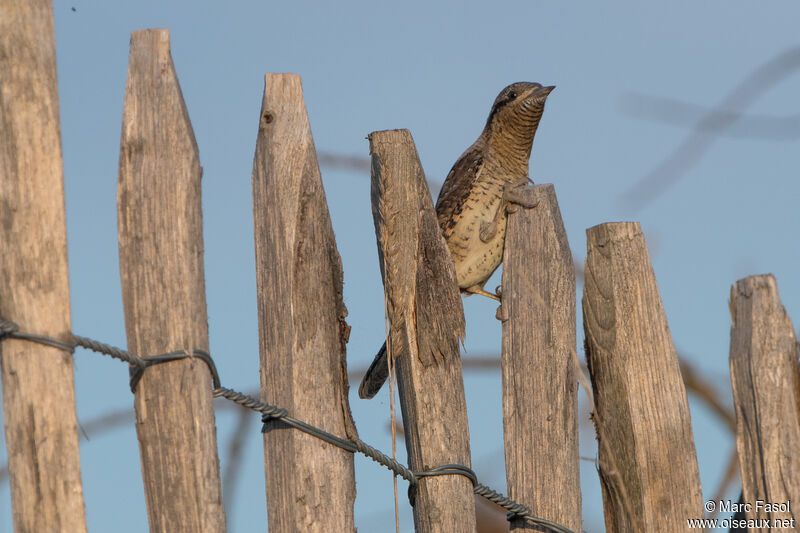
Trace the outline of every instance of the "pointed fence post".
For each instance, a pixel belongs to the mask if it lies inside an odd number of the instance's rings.
[[[15,322],[23,332],[44,335],[71,342],[71,326],[62,162],[52,3],[48,0],[0,0],[0,318]],[[60,349],[10,338],[0,342],[6,441],[9,465],[14,529],[19,532],[86,532],[86,523],[80,466],[72,355]]]
[[[358,438],[349,407],[345,351],[350,328],[345,321],[347,312],[342,299],[343,276],[340,256],[336,246],[303,97],[300,77],[293,74],[267,74],[252,176],[262,396],[263,401],[287,409],[290,415],[334,434],[353,440]],[[264,446],[269,532],[352,532],[354,528],[353,508],[355,496],[353,454],[298,430],[274,421],[265,423]]]
[[[509,214],[504,253],[502,287],[503,349],[502,353],[503,417],[506,469],[509,497],[529,507],[534,515],[563,525],[575,531],[581,530],[581,495],[580,491],[577,404],[575,289],[575,270],[553,185],[534,185],[526,191],[537,206],[530,209],[519,209]],[[516,518],[513,524],[517,529],[538,529]]]
[[[201,197],[201,174],[198,150],[171,57],[168,29],[151,29],[132,33],[120,151],[118,195],[119,253],[128,350],[142,357],[183,350],[188,353],[209,348],[204,275]],[[148,367],[135,389],[136,430],[138,435],[150,530],[154,532],[225,532],[216,438],[212,374],[203,359],[185,358]]]
[[[643,235],[638,222],[605,223],[588,229],[583,311],[587,360],[593,384],[595,409],[593,417],[597,433],[599,453],[599,471],[602,485],[607,532],[671,532],[687,530],[687,519],[704,517],[700,481],[687,398],[677,358]]]
[[[390,327],[390,355],[396,361],[401,406],[410,467],[418,473],[449,464],[471,466],[466,408],[458,345],[464,334],[464,316],[456,281],[454,267],[437,223],[432,201],[411,135],[406,129],[372,132],[369,136],[372,164],[372,205],[382,274],[387,295]],[[472,532],[476,531],[474,494],[470,480],[462,475],[421,477],[414,498],[414,519],[417,532]]]
[[[800,374],[798,346],[792,323],[781,302],[775,278],[771,274],[741,278],[731,289],[730,307],[732,318],[730,349],[730,367],[737,423],[737,446],[743,486],[743,503],[750,504],[745,516],[752,520],[767,520],[771,529],[795,529],[798,525],[800,498]]]

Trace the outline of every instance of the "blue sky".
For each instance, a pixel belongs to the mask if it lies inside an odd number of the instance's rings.
[[[730,284],[746,275],[773,272],[795,328],[800,320],[800,249],[797,245],[800,157],[797,94],[800,77],[793,69],[774,80],[754,78],[742,90],[753,96],[747,106],[725,110],[743,114],[727,131],[692,135],[694,125],[762,65],[800,46],[796,28],[800,7],[795,2],[673,2],[669,4],[504,2],[335,2],[54,2],[74,332],[125,347],[116,237],[116,184],[121,118],[131,30],[169,27],[175,65],[198,142],[203,168],[205,259],[211,348],[224,385],[250,391],[258,388],[258,353],[250,176],[265,72],[300,73],[315,143],[320,152],[367,157],[367,133],[380,129],[408,128],[413,134],[428,179],[441,182],[457,157],[479,134],[495,95],[508,83],[524,80],[554,85],[534,146],[530,176],[537,182],[554,182],[568,236],[579,264],[585,259],[585,228],[608,221],[637,220],[644,231],[675,344],[730,401],[728,360]],[[368,365],[383,336],[383,298],[369,200],[369,176],[351,169],[322,167],[322,175],[345,274],[345,296],[352,332],[347,355],[351,369]],[[147,528],[135,430],[131,422],[81,438],[81,459],[90,531],[139,532]],[[474,467],[482,481],[504,491],[499,370],[465,375]],[[133,408],[124,364],[80,351],[75,355],[78,414],[82,424],[110,412]],[[251,415],[239,484],[228,506],[229,531],[266,531],[262,442],[257,415]],[[367,459],[357,458],[356,523],[360,531],[393,531],[391,475]],[[704,496],[713,496],[735,440],[702,404],[690,398]],[[475,297],[464,300],[468,331],[464,358],[500,352],[500,329],[493,302]],[[664,193],[648,192],[633,204],[624,196],[689,138],[690,147],[703,148],[696,162],[681,174],[664,174]],[[386,392],[368,403],[350,395],[356,422],[363,440],[390,451]],[[603,532],[601,496],[593,464],[581,464],[585,531]],[[236,410],[218,409],[218,438],[223,470],[228,466],[227,449],[239,418]],[[594,457],[594,435],[583,405],[581,415],[582,455]],[[0,531],[11,531],[9,489],[0,485]],[[412,529],[407,508],[400,520],[404,532]],[[499,285],[499,273],[486,287]]]

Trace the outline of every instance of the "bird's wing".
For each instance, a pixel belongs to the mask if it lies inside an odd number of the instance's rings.
[[[458,220],[483,163],[483,151],[480,146],[473,145],[457,160],[447,176],[438,197],[436,205],[437,218],[443,234],[446,240],[452,232]]]

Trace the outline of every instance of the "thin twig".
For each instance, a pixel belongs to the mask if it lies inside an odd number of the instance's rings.
[[[252,413],[245,409],[239,409],[237,423],[235,428],[230,438],[227,452],[228,456],[226,467],[223,476],[223,501],[226,506],[226,516],[228,519],[227,529],[232,529],[233,506],[235,501],[235,491],[239,477],[242,471],[243,459],[243,449],[248,435],[251,428],[250,424],[252,421]]]

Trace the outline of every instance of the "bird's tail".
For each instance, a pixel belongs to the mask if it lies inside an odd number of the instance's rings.
[[[385,341],[367,371],[361,382],[358,392],[360,398],[365,399],[373,398],[379,391],[387,379],[389,372],[386,345]]]

